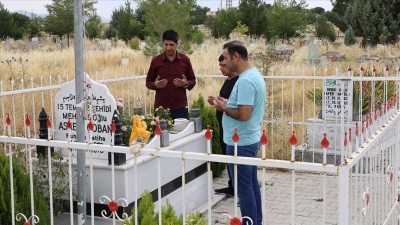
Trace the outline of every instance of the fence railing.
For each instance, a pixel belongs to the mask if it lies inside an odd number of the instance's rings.
[[[57,84],[53,84],[52,78],[48,77],[48,85],[43,85],[43,76],[39,85],[31,77],[29,86],[22,80],[18,89],[12,81],[11,86],[3,89],[4,81],[0,83],[2,92],[0,92],[3,132],[0,141],[4,146],[10,168],[14,162],[11,156],[20,156],[18,162],[30,178],[30,194],[26,198],[32,198],[35,181],[33,177],[39,162],[34,150],[38,146],[45,146],[47,152],[61,148],[106,152],[111,154],[120,153],[128,155],[127,163],[119,166],[88,158],[88,188],[90,209],[101,206],[106,210],[104,215],[98,215],[92,210],[91,219],[92,225],[96,216],[112,216],[116,222],[124,213],[130,214],[130,209],[137,207],[137,199],[145,189],[151,190],[158,200],[168,196],[161,193],[169,182],[160,178],[168,176],[168,170],[163,167],[167,164],[176,165],[179,171],[173,179],[181,179],[182,186],[180,213],[186,216],[190,199],[185,201],[186,185],[189,191],[192,188],[185,178],[190,172],[203,170],[200,174],[206,176],[206,190],[203,194],[207,196],[207,220],[210,225],[212,209],[210,199],[212,188],[209,168],[204,169],[203,164],[213,162],[256,165],[263,169],[260,177],[264,179],[270,168],[292,171],[288,178],[292,181],[287,190],[279,190],[290,195],[288,213],[281,214],[273,210],[274,202],[268,199],[265,191],[274,189],[262,181],[264,218],[264,223],[274,219],[278,215],[284,217],[288,223],[294,224],[303,220],[298,215],[303,215],[304,209],[299,209],[306,193],[296,192],[302,185],[296,180],[308,173],[314,174],[321,196],[321,204],[316,206],[316,215],[306,214],[318,223],[357,224],[394,224],[398,214],[399,126],[399,69],[392,76],[388,71],[382,76],[362,76],[362,73],[350,78],[333,78],[325,74],[321,76],[289,75],[275,75],[263,77],[267,88],[267,103],[263,126],[268,142],[262,146],[259,159],[225,156],[207,153],[207,145],[203,133],[188,132],[174,136],[170,146],[159,148],[156,140],[135,154],[127,147],[106,144],[102,145],[53,140],[55,125],[50,128],[48,139],[40,139],[40,127],[37,121],[42,108],[46,110],[50,120],[54,121],[55,115],[54,98],[62,83],[68,80],[59,78]],[[363,94],[371,94],[369,101],[370,107],[355,120],[339,115],[329,118],[318,118],[318,111],[324,109],[324,99],[321,100],[322,105],[313,104],[315,99],[308,99],[306,94],[322,88],[326,79],[336,79],[357,84]],[[144,75],[134,75],[130,72],[116,72],[111,76],[93,74],[90,78],[106,85],[116,99],[123,98],[128,113],[133,114],[134,107],[141,106],[146,114],[153,112],[153,92],[146,89]],[[69,155],[62,156],[56,163],[65,165],[67,177],[62,178],[67,187],[62,199],[68,200],[67,213],[71,212],[70,223],[73,224],[74,192],[74,169],[76,162],[73,151],[69,151]],[[187,95],[190,102],[200,96],[217,95],[223,82],[223,75],[197,75],[197,86]],[[107,180],[110,187],[97,190],[92,189],[98,179],[106,178],[97,171],[107,167]],[[51,181],[52,172],[48,172],[49,200],[48,206],[52,215],[56,215],[52,194],[52,184],[61,180]],[[14,225],[21,216],[14,204],[14,195],[11,194],[11,205],[10,214]],[[147,169],[136,167],[149,161],[154,162],[154,175],[140,176]],[[116,211],[107,210],[107,204],[124,198]],[[189,140],[198,140],[200,152],[191,152]],[[133,188],[127,184],[133,185],[144,184],[140,179],[154,180],[147,186]],[[14,194],[13,173],[10,169],[10,192]],[[34,215],[34,198],[31,202],[31,215],[23,215],[27,218]],[[50,158],[46,167],[51,168],[55,166]],[[378,82],[382,92],[381,96],[376,94]],[[27,113],[32,123],[26,124]],[[55,218],[51,215],[50,222],[54,225]],[[128,174],[133,175],[133,181],[129,178]],[[190,167],[188,162],[195,162]],[[125,191],[132,188],[136,191]],[[38,223],[31,219],[32,224]]]

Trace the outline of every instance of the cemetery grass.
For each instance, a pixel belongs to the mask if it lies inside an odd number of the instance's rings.
[[[304,121],[309,118],[316,117],[318,111],[315,107],[313,102],[305,97],[305,93],[313,88],[314,84],[300,79],[292,80],[288,79],[283,81],[276,81],[273,86],[267,83],[268,103],[264,120],[277,120],[276,124],[264,124],[269,141],[267,147],[267,158],[284,159],[290,159],[290,148],[289,139],[295,129],[300,144],[306,142],[306,131],[304,126],[298,125],[288,125],[287,121]],[[74,50],[72,41],[69,48],[57,51],[49,44],[36,51],[25,52],[11,51],[3,51],[2,45],[0,57],[0,73],[3,91],[15,90],[32,86],[36,87],[59,84],[72,79],[74,72]],[[305,64],[303,60],[307,55],[307,46],[300,46],[294,41],[295,53],[286,59],[271,59],[265,60],[265,56],[261,57],[252,57],[250,62],[267,76],[277,75],[290,76],[329,76],[346,71],[349,65],[355,72],[361,65],[355,61],[356,57],[368,51],[374,54],[384,56],[386,51],[390,51],[393,55],[400,55],[395,47],[381,46],[364,49],[355,46],[349,47],[340,45],[336,51],[347,54],[343,61],[326,62],[321,65],[315,65]],[[133,75],[145,75],[151,60],[138,51],[127,48],[122,42],[118,42],[116,46],[108,50],[96,50],[96,45],[89,40],[85,40],[85,47],[84,58],[85,70],[91,77],[96,76],[102,79],[120,77],[121,70]],[[227,40],[216,40],[208,39],[205,44],[198,46],[193,46],[193,54],[189,55],[196,74],[220,74],[217,60],[222,51],[221,46]],[[33,102],[42,102],[43,107],[53,110],[52,106],[54,93],[47,92],[43,94],[39,93],[28,99],[21,96],[2,98],[2,104],[14,109],[2,109],[3,112],[7,110],[11,117],[17,117],[21,118],[14,123],[22,125],[24,112],[33,109]],[[222,82],[215,83],[213,78],[198,79],[197,87],[204,96],[217,95]],[[128,85],[122,88],[115,83],[113,88],[118,89],[116,98],[122,97],[128,102],[134,99],[136,90],[145,88],[144,80],[139,89]],[[389,66],[393,72],[396,65],[373,62],[362,63],[364,68],[375,66],[379,69]],[[151,109],[154,96],[153,91],[146,91],[144,107]],[[248,52],[252,54],[258,51],[262,53],[267,46],[261,42],[257,48]],[[192,90],[189,94],[189,101],[197,99],[199,91]],[[13,133],[18,136],[27,132],[22,128],[14,128]],[[36,107],[31,118],[38,118],[41,108]],[[121,58],[129,58],[129,65],[121,65]],[[319,46],[320,56],[325,49],[325,46]],[[8,63],[3,62],[14,57],[15,61]],[[4,115],[2,115],[1,123],[4,124]],[[328,46],[329,50],[333,50],[333,46]],[[14,80],[14,86],[11,85],[11,80]],[[32,135],[38,132],[32,130]],[[133,112],[133,103],[132,109],[127,110]],[[208,85],[213,81],[214,85]]]

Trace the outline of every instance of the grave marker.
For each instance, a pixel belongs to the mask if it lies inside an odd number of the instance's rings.
[[[110,126],[112,122],[113,114],[116,108],[116,102],[114,97],[110,93],[107,87],[103,84],[92,81],[86,73],[85,76],[85,81],[88,81],[85,87],[85,99],[88,103],[86,108],[82,110],[87,112],[87,118],[92,115],[94,127],[91,135],[92,143],[97,144],[111,144],[111,133]],[[65,141],[68,140],[68,136],[70,136],[72,141],[76,141],[76,109],[75,80],[64,83],[61,87],[55,98],[55,113],[57,140],[61,140]],[[103,152],[93,152],[93,158],[102,159],[108,159],[108,154]],[[85,122],[85,139],[88,143],[89,133],[87,126],[89,121],[88,118]],[[72,124],[72,128],[69,134],[67,128],[68,117],[70,117],[70,121]],[[61,149],[64,157],[68,155],[67,149]],[[86,157],[90,157],[88,153]]]
[[[344,114],[344,119],[351,121],[353,113],[352,114],[353,104],[353,83],[351,79],[353,76],[353,72],[346,72],[341,74],[332,76],[328,79],[324,79],[323,84],[322,109],[322,118],[327,119],[334,119],[341,118],[342,114]]]
[[[5,40],[4,45],[4,50],[6,51],[10,51],[11,49],[11,44],[9,40]]]

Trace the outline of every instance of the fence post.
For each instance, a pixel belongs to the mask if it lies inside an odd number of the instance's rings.
[[[347,225],[349,221],[348,219],[349,217],[349,169],[346,164],[339,167],[338,188],[338,225]]]
[[[48,131],[47,122],[48,116],[46,112],[42,106],[42,109],[39,115],[39,120],[38,118],[39,124],[39,139],[48,139]],[[38,146],[40,145],[36,146],[36,150],[38,157],[45,157],[47,154],[46,146]],[[53,146],[52,148],[51,146],[51,154],[53,154],[54,150]]]
[[[122,134],[121,125],[117,111],[115,110],[113,116],[114,114],[113,118],[115,125],[116,128],[114,136],[114,145],[117,146],[122,146],[125,144],[122,144]],[[124,153],[114,153],[114,165],[116,165],[118,166],[126,163],[126,154]],[[112,153],[108,152],[108,162],[110,166],[111,164],[111,154]]]

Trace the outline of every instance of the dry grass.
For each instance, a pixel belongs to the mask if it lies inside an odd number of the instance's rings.
[[[315,117],[318,110],[310,100],[305,97],[305,93],[313,88],[314,82],[301,79],[288,80],[267,80],[268,104],[264,119],[276,122],[265,124],[265,128],[270,141],[267,147],[267,158],[281,158],[288,159],[290,155],[290,145],[288,140],[292,134],[292,130],[296,130],[296,136],[301,144],[306,141],[306,130],[304,125],[291,125],[291,122],[305,122],[307,118]],[[11,90],[10,81],[13,77],[15,81],[14,90],[22,87],[21,78],[32,79],[35,87],[49,85],[49,80],[40,78],[51,76],[54,84],[62,83],[67,80],[71,80],[74,73],[74,47],[58,51],[52,43],[41,47],[41,51],[21,52],[6,52],[1,49],[0,61],[20,57],[29,61],[15,61],[10,64],[0,62],[0,76],[3,83],[3,91]],[[334,50],[346,54],[346,59],[339,61],[326,61],[320,65],[312,65],[305,63],[303,59],[307,57],[308,50],[307,46],[300,47],[295,44],[294,54],[284,59],[269,58],[265,56],[252,58],[250,62],[267,76],[276,75],[293,76],[329,76],[346,71],[349,65],[355,70],[361,65],[354,58],[367,52],[375,55],[385,56],[386,51],[390,51],[392,55],[400,56],[398,48],[385,46],[363,49],[355,46],[349,47],[341,45],[336,49],[331,45],[327,47],[329,51]],[[145,75],[151,59],[146,57],[139,51],[132,50],[125,46],[123,42],[118,42],[115,47],[108,50],[99,50],[96,44],[85,40],[86,49],[84,53],[85,69],[92,77],[96,76],[100,79],[133,75]],[[194,53],[190,57],[196,74],[220,74],[217,60],[222,51],[221,47],[226,40],[208,39],[205,43],[199,46],[193,46]],[[201,94],[205,97],[209,95],[217,95],[222,84],[222,79],[200,78],[196,87],[189,95],[190,100],[194,100]],[[139,87],[124,81],[122,89],[120,83],[110,85],[116,98],[122,97],[134,106],[138,90],[141,94],[145,88],[143,80]],[[31,109],[33,100],[24,100],[20,97],[5,99],[3,105],[15,107],[15,114],[23,113],[22,105],[27,109]],[[383,63],[371,62],[365,62],[361,64],[364,68],[374,66],[382,70],[387,64],[392,70],[398,65],[384,61]],[[154,96],[152,92],[146,91],[142,101],[146,103],[145,108],[151,109]],[[264,51],[268,46],[260,43],[251,53],[255,54]],[[47,93],[44,98],[46,108],[51,108],[51,94]],[[129,58],[129,66],[120,65],[123,57]],[[326,50],[326,46],[319,46],[320,55]],[[31,87],[30,81],[25,81],[24,87]],[[315,85],[321,85],[321,81],[316,81]],[[36,109],[35,115],[39,114],[40,109]],[[42,95],[38,94],[35,98],[40,99]],[[21,130],[15,133],[23,133]]]

